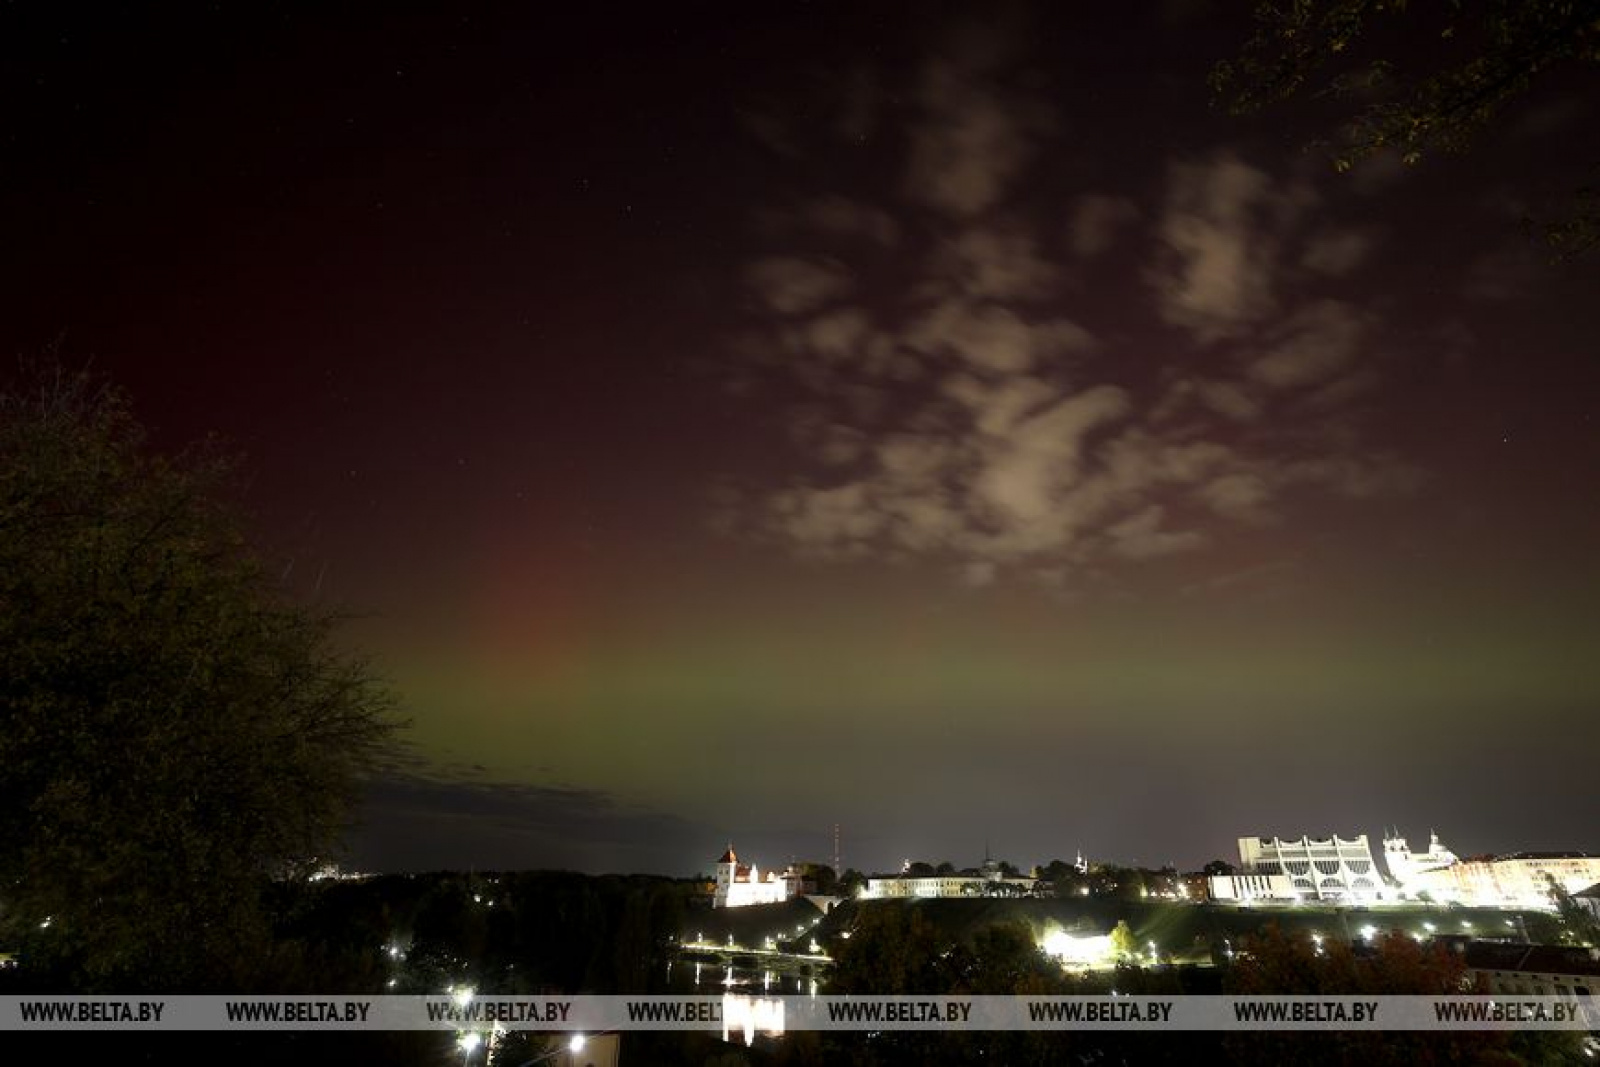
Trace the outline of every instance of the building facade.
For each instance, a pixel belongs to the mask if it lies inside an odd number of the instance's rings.
[[[778,872],[769,870],[763,876],[754,863],[748,866],[740,864],[731,843],[716,865],[716,881],[713,896],[713,907],[734,907],[786,902],[802,893],[802,878],[799,872],[791,868]]]
[[[1208,877],[1206,887],[1206,894],[1209,899],[1225,903],[1249,903],[1257,901],[1272,902],[1288,902],[1300,899],[1289,877],[1281,874],[1237,874]]]
[[[1238,842],[1241,864],[1244,874],[1287,877],[1294,898],[1304,901],[1363,903],[1384,899],[1387,894],[1380,874],[1376,867],[1366,834],[1350,839],[1337,837],[1286,839],[1259,837],[1241,837]]]
[[[957,874],[926,877],[884,876],[869,878],[861,895],[863,899],[947,898],[1001,896],[1026,896],[1034,890],[1038,880],[1031,878]]]
[[[1415,897],[1422,889],[1421,875],[1446,868],[1459,862],[1459,857],[1442,844],[1436,832],[1430,831],[1429,847],[1425,852],[1416,853],[1411,850],[1406,839],[1396,831],[1385,834],[1383,845],[1385,865],[1388,869],[1391,885],[1404,896]]]
[[[1525,852],[1496,857],[1468,859],[1440,869],[1419,872],[1410,883],[1416,895],[1424,894],[1434,901],[1474,906],[1554,909],[1549,883],[1552,879],[1570,894],[1582,891],[1600,881],[1600,857],[1582,852]]]
[[[862,899],[924,899],[974,897],[1027,896],[1033,892],[1039,881],[1036,877],[1006,876],[998,863],[987,859],[981,868],[915,877],[907,873],[911,866],[910,861],[899,875],[870,877],[861,895]]]

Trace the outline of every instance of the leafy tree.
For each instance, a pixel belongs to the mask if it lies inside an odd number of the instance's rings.
[[[1131,959],[1137,957],[1139,950],[1138,940],[1125,920],[1120,920],[1110,934],[1110,945],[1113,955],[1120,960]]]
[[[1600,919],[1592,912],[1574,900],[1562,884],[1546,872],[1545,877],[1548,893],[1565,928],[1565,934],[1580,944],[1600,947]]]
[[[1434,151],[1461,151],[1510,102],[1551,71],[1600,64],[1600,4],[1593,0],[1452,0],[1442,4],[1412,5],[1403,0],[1268,0],[1256,9],[1257,26],[1238,58],[1216,64],[1210,80],[1215,93],[1236,113],[1255,111],[1307,91],[1350,104],[1342,141],[1333,147],[1333,164],[1342,171],[1379,152],[1394,150],[1409,164]],[[1575,256],[1600,245],[1600,188],[1586,185],[1577,191],[1575,209],[1568,217],[1536,226],[1560,255]],[[1432,44],[1407,46],[1409,68],[1361,48],[1388,29],[1421,32]]]
[[[952,947],[919,908],[908,908],[897,902],[867,904],[858,910],[849,939],[840,940],[830,984],[831,992],[866,994],[938,993],[946,991],[946,977],[940,970],[941,955]]]
[[[988,924],[973,933],[971,943],[957,946],[943,961],[943,969],[949,976],[947,990],[953,993],[990,994],[1045,994],[1061,992],[1061,968],[1050,960],[1037,945],[1031,928],[1023,920]]]
[[[1205,864],[1201,872],[1208,877],[1230,876],[1236,873],[1235,865],[1220,859],[1215,859]]]
[[[1473,989],[1464,961],[1440,945],[1420,943],[1396,930],[1379,935],[1368,949],[1360,953],[1347,941],[1331,939],[1318,945],[1304,929],[1287,933],[1271,922],[1260,933],[1243,939],[1237,958],[1225,976],[1225,992],[1237,995],[1303,994],[1308,995],[1450,995]],[[1559,1062],[1577,1047],[1574,1035],[1556,1034],[1525,1036],[1481,1031],[1434,1033],[1331,1031],[1317,1034],[1247,1033],[1229,1035],[1224,1041],[1231,1062],[1343,1064],[1357,1062],[1374,1064]]]
[[[47,366],[25,368],[20,385],[0,393],[0,830],[0,896],[4,896],[4,940],[21,946],[31,967],[83,988],[201,988],[248,983],[271,950],[263,893],[272,878],[299,871],[333,844],[361,776],[379,761],[395,727],[390,697],[367,666],[334,646],[334,620],[285,602],[249,551],[225,499],[227,464],[208,454],[173,459],[151,454],[122,394],[86,375]]]

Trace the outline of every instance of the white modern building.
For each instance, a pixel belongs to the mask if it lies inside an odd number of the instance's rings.
[[[802,877],[799,871],[787,867],[783,872],[768,871],[763,877],[756,865],[741,865],[731,844],[717,863],[713,907],[733,907],[784,902],[801,894]]]
[[[1243,874],[1287,877],[1292,895],[1299,900],[1364,903],[1382,899],[1386,896],[1381,876],[1376,867],[1366,834],[1350,839],[1337,837],[1287,839],[1260,837],[1242,837],[1238,842]]]
[[[1251,903],[1256,901],[1273,902],[1287,902],[1297,900],[1298,896],[1288,876],[1277,874],[1237,874],[1208,877],[1207,882],[1208,899],[1225,903]]]

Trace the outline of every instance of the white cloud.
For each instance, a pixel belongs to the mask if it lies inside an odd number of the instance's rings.
[[[1040,144],[1048,116],[996,82],[1010,67],[983,50],[930,64],[914,96],[903,190],[927,212],[906,223],[862,199],[822,195],[771,217],[768,231],[848,259],[776,255],[752,263],[745,277],[764,315],[765,366],[813,389],[815,406],[794,420],[795,443],[806,467],[780,490],[753,489],[740,499],[762,530],[801,555],[929,562],[973,588],[1013,575],[1086,596],[1114,593],[1118,565],[1201,550],[1237,529],[1278,524],[1288,536],[1296,502],[1309,494],[1357,499],[1416,491],[1422,472],[1379,450],[1366,450],[1347,401],[1379,380],[1364,352],[1379,333],[1375,315],[1317,291],[1362,266],[1376,242],[1372,233],[1312,223],[1315,194],[1303,181],[1281,181],[1225,152],[1172,166],[1156,225],[1162,244],[1158,260],[1143,270],[1163,320],[1184,330],[1170,353],[1131,352],[1114,331],[1097,337],[1063,315],[1068,279],[1085,271],[1052,257],[1008,192]],[[1140,215],[1132,200],[1091,194],[1073,202],[1067,245],[1080,260],[1101,256]]]
[[[1084,442],[1095,429],[1126,416],[1130,404],[1127,392],[1115,386],[1102,385],[1065,398],[1044,411],[1020,421],[1006,438],[988,444],[981,469],[973,480],[973,496],[1002,528],[1035,523],[1045,518],[1057,504],[1061,493],[1079,479]]]
[[[1264,172],[1224,153],[1202,163],[1182,163],[1172,167],[1160,230],[1170,253],[1151,275],[1159,293],[1161,314],[1169,322],[1187,328],[1204,342],[1237,335],[1272,312],[1276,306],[1277,260],[1284,233],[1315,198],[1308,188],[1299,184],[1279,185]]]

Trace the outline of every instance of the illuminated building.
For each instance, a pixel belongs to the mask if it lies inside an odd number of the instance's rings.
[[[1425,894],[1434,901],[1489,907],[1555,908],[1548,889],[1551,878],[1569,893],[1582,891],[1600,880],[1600,857],[1582,852],[1525,852],[1496,857],[1484,857],[1462,861],[1445,868],[1417,873],[1410,884],[1416,894]]]
[[[1423,887],[1419,877],[1427,872],[1447,868],[1459,862],[1459,858],[1441,843],[1437,833],[1430,831],[1429,849],[1420,855],[1411,851],[1405,838],[1396,833],[1386,836],[1383,843],[1385,862],[1392,881],[1407,895],[1415,896]]]
[[[769,870],[763,877],[755,865],[746,866],[740,865],[731,844],[717,863],[713,907],[733,907],[784,902],[801,894],[802,880],[799,872],[791,868],[780,873]]]
[[[982,869],[926,876],[911,876],[904,873],[894,876],[870,877],[862,894],[863,899],[944,898],[999,896],[1027,896],[1035,887],[1037,879],[1030,877],[1008,877],[1003,875],[998,865],[987,860]]]
[[[1347,840],[1336,836],[1290,840],[1260,837],[1239,838],[1239,851],[1243,873],[1252,875],[1287,876],[1293,897],[1303,900],[1350,902],[1367,902],[1382,899],[1385,894],[1366,835]]]
[[[1227,903],[1249,903],[1255,901],[1293,901],[1299,898],[1288,876],[1280,874],[1235,874],[1209,877],[1206,881],[1206,894],[1209,899]]]

